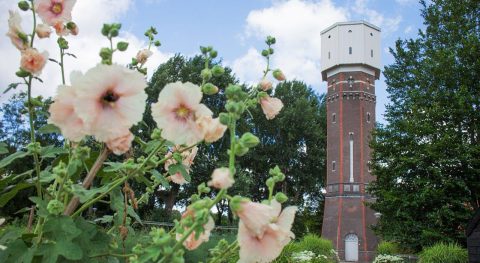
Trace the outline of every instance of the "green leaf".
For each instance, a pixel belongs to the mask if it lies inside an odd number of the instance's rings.
[[[6,143],[2,142],[0,142],[0,154],[5,154],[9,153],[8,148],[7,149],[8,145]]]
[[[106,166],[108,167],[103,168],[103,171],[108,173],[109,172],[115,172],[121,170],[123,167],[123,163],[117,162],[105,162],[104,164],[108,165]]]
[[[40,154],[42,158],[54,158],[61,154],[65,154],[68,153],[68,150],[63,148],[56,147],[52,145],[50,145],[46,147],[42,147]]]
[[[38,215],[43,217],[47,217],[49,214],[48,210],[47,209],[48,201],[46,200],[41,199],[40,197],[35,196],[33,197],[29,197],[29,200],[36,204],[36,208],[38,209]]]
[[[40,172],[40,182],[43,183],[49,183],[53,181],[56,177],[56,175],[46,170],[44,170]]]
[[[28,152],[18,151],[8,156],[0,161],[0,168],[4,168],[5,167],[11,163],[15,160],[21,158],[23,158],[29,155],[29,153]]]
[[[151,173],[155,178],[157,180],[161,183],[162,186],[168,190],[171,187],[167,179],[161,174],[156,170],[150,170]]]
[[[168,173],[171,175],[175,175],[176,173],[180,173],[185,179],[188,182],[192,181],[191,180],[191,178],[188,172],[185,168],[181,163],[176,163],[178,164],[173,164],[168,167]]]
[[[73,240],[74,243],[79,245],[82,249],[84,253],[82,262],[91,262],[90,257],[96,255],[104,254],[108,254],[109,249],[109,245],[111,242],[110,237],[106,234],[94,224],[88,222],[84,219],[82,217],[78,217],[75,221],[76,227],[82,230],[81,234]]]
[[[97,218],[93,221],[97,222],[104,223],[111,223],[113,220],[113,216],[111,215],[104,215],[104,216],[100,218]]]
[[[35,250],[34,248],[30,248],[26,245],[24,241],[20,239],[17,239],[7,244],[7,249],[3,251],[1,249],[0,252],[0,259],[2,259],[3,257],[5,263],[29,263],[33,261],[33,258]]]
[[[54,133],[61,134],[61,133],[60,129],[56,126],[52,124],[46,124],[38,129],[38,132],[41,134],[45,134]]]
[[[161,142],[157,140],[151,140],[153,141],[149,141],[146,145],[144,149],[145,153],[147,153],[147,154],[151,152],[161,144],[163,142]]]
[[[75,196],[79,197],[80,202],[83,203],[87,202],[87,201],[92,199],[98,194],[105,192],[109,189],[110,185],[111,184],[106,184],[99,188],[85,189],[82,185],[76,184],[72,186],[72,192]]]
[[[53,263],[63,261],[63,258],[70,260],[79,260],[83,258],[83,253],[82,249],[79,245],[72,242],[72,240],[81,235],[83,231],[77,228],[72,218],[65,216],[57,216],[55,217],[49,217],[44,224],[44,237],[47,242],[41,244],[38,249],[38,254],[43,255],[42,262]]]
[[[33,186],[35,184],[22,182],[23,183],[16,184],[11,190],[4,194],[0,195],[0,207],[2,207],[6,205],[12,198],[14,198],[19,191]]]

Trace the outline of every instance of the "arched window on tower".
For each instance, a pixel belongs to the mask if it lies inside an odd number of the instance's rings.
[[[367,113],[367,123],[370,123],[371,121],[371,115],[368,111]]]
[[[336,123],[336,113],[332,113],[332,123]]]

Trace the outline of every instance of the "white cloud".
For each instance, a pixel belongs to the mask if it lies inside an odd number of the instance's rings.
[[[413,27],[411,26],[407,26],[404,31],[405,34],[409,34],[413,29]]]
[[[81,0],[76,2],[72,15],[80,30],[79,36],[70,36],[66,38],[70,43],[70,49],[67,51],[74,54],[79,58],[77,59],[67,56],[65,61],[67,84],[69,83],[68,79],[71,71],[76,70],[85,71],[99,63],[100,59],[98,55],[100,48],[108,46],[109,42],[100,32],[103,23],[107,23],[118,22],[122,16],[126,14],[133,4],[134,0]],[[15,1],[5,0],[0,0],[0,8],[1,12],[0,19],[0,37],[4,37],[0,44],[0,57],[8,63],[0,63],[0,92],[3,92],[9,83],[17,82],[18,78],[14,75],[19,66],[20,54],[11,44],[8,40],[5,35],[8,29],[7,21],[8,19],[8,9],[17,9]],[[44,80],[44,84],[36,82],[32,92],[36,95],[50,96],[54,95],[58,84],[61,84],[61,78],[60,69],[56,63],[48,62],[40,78]],[[114,56],[114,62],[121,64],[127,64],[140,48],[144,48],[147,43],[142,39],[138,38],[130,32],[122,31],[119,40],[122,39],[130,43],[127,52],[116,52]],[[59,51],[56,42],[56,37],[53,33],[50,39],[40,39],[36,38],[36,46],[40,51],[47,50],[51,57],[58,60],[59,56]],[[160,52],[154,48],[154,54],[146,65],[157,65],[167,60],[169,55]],[[20,11],[23,19],[22,25],[25,31],[30,32],[32,22],[31,13]],[[4,101],[9,96],[1,95],[0,102]],[[153,67],[148,72],[153,74]]]
[[[352,12],[358,15],[363,16],[363,19],[368,21],[375,25],[381,27],[383,35],[387,35],[394,32],[398,30],[400,22],[402,21],[402,16],[398,15],[394,17],[385,17],[385,15],[375,10],[368,6],[369,0],[355,0],[355,3],[351,9]]]
[[[398,4],[403,5],[409,5],[413,3],[417,2],[417,0],[395,0]]]
[[[246,21],[245,38],[252,38],[263,39],[268,35],[276,36],[277,42],[274,46],[275,51],[272,62],[272,68],[281,68],[289,79],[297,78],[319,88],[321,82],[320,62],[321,44],[320,31],[336,22],[348,20],[347,10],[334,6],[330,0],[324,0],[316,2],[296,0],[288,1],[274,1],[271,7],[250,12]],[[245,55],[239,58],[232,63],[233,70],[242,81],[250,82],[259,81],[266,63],[257,50],[252,47]]]

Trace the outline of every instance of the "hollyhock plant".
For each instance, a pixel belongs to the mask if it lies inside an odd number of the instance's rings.
[[[32,48],[28,48],[22,51],[20,66],[22,69],[36,76],[40,75],[48,59],[48,52],[44,51],[43,53],[38,52],[36,49]]]
[[[267,95],[260,99],[260,104],[262,109],[268,120],[274,119],[276,117],[283,107],[283,103],[280,99],[276,98],[273,98]]]
[[[260,87],[263,91],[267,91],[273,88],[271,87],[273,86],[271,81],[264,79],[259,83]]]
[[[248,201],[243,201],[240,205],[240,209],[236,211],[237,216],[239,217],[244,227],[248,229],[250,233],[257,237],[261,238],[266,230],[269,223],[273,220],[276,215],[274,210],[271,206],[264,204]]]
[[[28,38],[21,27],[21,18],[18,12],[16,11],[9,11],[9,17],[8,21],[9,29],[7,33],[7,35],[10,39],[12,43],[17,49],[21,50],[25,50],[28,46]]]
[[[238,240],[240,247],[239,257],[240,255],[239,263],[261,262],[270,262],[279,256],[283,249],[294,237],[294,235],[291,229],[297,209],[297,207],[293,206],[288,207],[281,211],[281,205],[276,200],[272,200],[270,206],[273,211],[274,216],[266,226],[262,235],[259,235],[248,227],[248,223],[240,218],[238,234]],[[266,212],[266,214],[271,215],[271,211]]]
[[[106,142],[107,147],[115,154],[117,155],[121,155],[125,153],[131,148],[131,144],[134,138],[134,136],[130,131],[126,131],[125,135],[115,138]]]
[[[36,33],[39,38],[46,38],[50,37],[51,31],[52,33],[50,26],[49,26],[46,24],[40,24],[36,26]]]
[[[145,106],[146,95],[144,90],[147,85],[143,75],[137,72],[118,65],[104,65],[100,64],[89,70],[83,76],[79,73],[72,74],[71,79],[72,85],[76,90],[75,111],[84,122],[87,133],[93,135],[99,141],[106,142],[124,136],[126,131],[142,119]]]
[[[215,226],[213,218],[210,216],[208,216],[208,222],[205,224],[203,226],[204,231],[198,235],[198,238],[196,238],[197,233],[194,231],[189,235],[183,243],[184,247],[189,250],[193,250],[200,246],[203,243],[208,241],[211,232],[214,228]],[[190,208],[186,208],[188,209],[182,214],[182,219],[188,217],[192,217],[190,218],[194,219],[195,215],[194,211]],[[176,236],[176,240],[179,241],[182,239],[183,235],[181,234],[177,234]]]
[[[136,56],[136,59],[138,63],[142,64],[146,63],[147,59],[153,54],[153,52],[147,49],[143,49],[138,52]]]
[[[65,138],[72,141],[77,142],[81,141],[84,136],[86,135],[83,120],[79,118],[75,111],[74,106],[74,102],[76,98],[76,93],[74,88],[70,86],[60,86],[57,91],[57,94],[54,99],[54,102],[50,105],[49,110],[50,116],[47,123],[54,124],[61,129],[60,130]]]
[[[182,156],[182,162],[188,174],[189,170],[190,172],[190,167],[193,163],[193,161],[196,156],[198,149],[196,146],[191,149],[187,151],[183,151],[181,154]],[[182,185],[189,182],[182,176],[183,175],[179,172],[178,172],[173,175],[169,176],[167,179],[177,184]],[[172,158],[168,160],[167,160],[164,165],[165,170],[168,171],[170,165],[175,164],[178,162]],[[181,146],[176,145],[173,150],[181,150]],[[172,152],[168,152],[165,157],[170,157],[173,155]]]
[[[51,26],[55,26],[59,21],[63,23],[68,22],[72,20],[71,12],[77,0],[35,0],[35,9],[39,16],[40,16],[44,23],[48,24]]]
[[[201,88],[189,82],[185,83],[175,82],[166,85],[159,95],[157,103],[152,104],[152,116],[157,124],[158,128],[162,129],[162,137],[176,144],[185,144],[189,145],[197,143],[204,139],[204,132],[196,121],[203,116],[211,116],[212,112],[205,105],[200,103],[202,96]]]
[[[213,119],[212,116],[206,115],[208,116],[201,116],[197,121],[198,126],[199,124],[200,129],[204,135],[204,138],[205,142],[210,143],[214,142],[220,139],[224,134],[227,128],[227,126],[220,123],[219,118],[217,118]]]
[[[230,170],[227,168],[216,168],[212,174],[212,178],[213,179],[208,182],[208,186],[211,186],[218,189],[227,189],[231,187],[234,183],[235,182],[233,178],[230,173]]]

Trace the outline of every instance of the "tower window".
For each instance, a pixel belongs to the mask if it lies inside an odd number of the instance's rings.
[[[335,172],[336,170],[336,162],[334,161],[332,161],[332,172]]]
[[[331,54],[329,50],[328,55],[328,59],[332,58],[331,57]]]
[[[331,36],[331,35],[329,35],[328,37],[330,40]]]
[[[367,113],[367,122],[370,123],[371,119],[371,115],[368,111]]]
[[[371,161],[368,161],[367,164],[367,168],[369,173],[371,173],[371,164],[372,166]]]
[[[336,123],[336,113],[332,113],[332,123]]]
[[[352,54],[352,47],[349,47],[349,54]]]
[[[352,33],[352,30],[348,30],[348,33]]]
[[[371,57],[373,57],[373,49],[371,49]]]
[[[354,144],[353,137],[354,133],[352,132],[350,132],[349,135],[350,138],[349,143],[350,152],[349,157],[350,171],[350,175],[349,182],[352,183],[354,182],[353,169],[353,148]]]
[[[373,33],[370,33],[370,36],[373,36]]]

